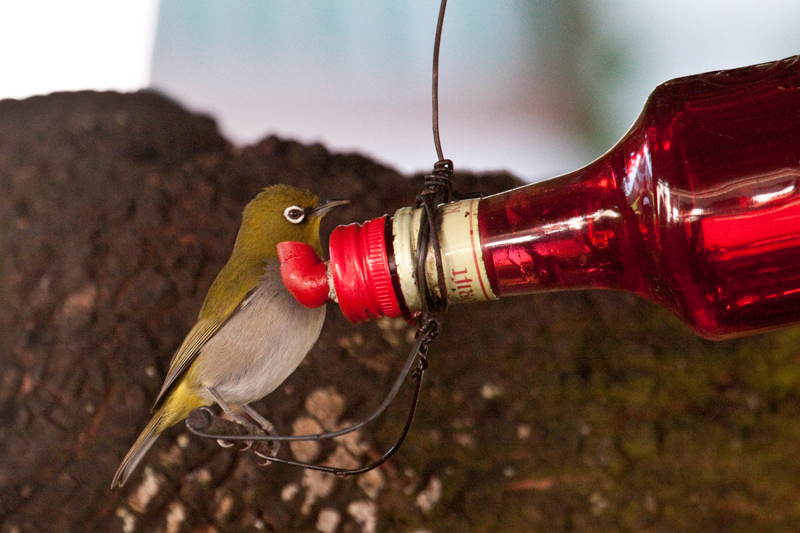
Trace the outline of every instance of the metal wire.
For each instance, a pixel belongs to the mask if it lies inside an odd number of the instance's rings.
[[[444,17],[446,8],[447,0],[441,0],[435,37],[433,57],[432,82],[432,117],[434,142],[439,162],[444,160],[443,152],[441,146],[439,130],[438,90],[439,58],[439,54]]]
[[[424,207],[416,248],[417,264],[416,278],[422,300],[422,311],[415,316],[418,327],[416,339],[404,366],[390,391],[380,405],[367,417],[355,424],[336,431],[305,435],[251,434],[244,426],[218,417],[209,407],[197,409],[187,417],[186,424],[189,431],[200,437],[247,444],[244,449],[253,447],[266,461],[265,465],[274,462],[326,472],[344,476],[366,472],[381,465],[393,455],[402,444],[411,426],[415,412],[424,372],[427,368],[427,350],[439,333],[441,322],[430,314],[443,311],[447,309],[447,293],[439,240],[440,219],[438,213],[438,205],[463,197],[453,190],[452,179],[454,170],[452,161],[444,159],[439,133],[438,86],[439,51],[447,0],[441,0],[434,45],[432,80],[432,115],[434,142],[438,158],[432,173],[426,177],[423,190],[416,200],[417,207]],[[406,422],[400,436],[390,448],[376,460],[363,467],[350,469],[308,463],[276,457],[277,447],[271,452],[264,451],[264,443],[274,443],[284,441],[317,441],[325,439],[333,439],[358,430],[382,414],[392,402],[409,373],[415,360],[417,365],[412,374],[415,386]],[[425,268],[429,245],[434,254],[439,292],[435,299],[427,287]],[[212,431],[215,427],[222,431]]]
[[[390,391],[384,400],[370,415],[353,425],[331,432],[325,432],[316,434],[302,435],[221,435],[204,432],[201,420],[191,421],[187,417],[187,426],[191,432],[200,437],[236,441],[309,441],[336,438],[358,430],[382,414],[395,398],[403,382],[410,372],[413,364],[418,355],[425,356],[428,348],[439,333],[440,322],[432,317],[421,318],[417,337],[404,366]]]
[[[367,417],[357,423],[337,431],[306,435],[255,435],[243,432],[238,428],[232,427],[240,425],[233,422],[225,421],[234,431],[213,432],[206,429],[213,426],[222,427],[218,423],[219,418],[210,408],[204,407],[192,412],[186,420],[186,425],[190,432],[200,437],[226,441],[247,443],[246,449],[251,447],[252,443],[290,441],[315,441],[335,438],[356,431],[382,414],[393,401],[410,370],[414,361],[419,357],[417,365],[413,373],[415,387],[406,423],[400,436],[392,447],[377,460],[366,467],[355,469],[346,469],[283,459],[271,455],[265,458],[268,463],[275,462],[343,475],[351,475],[365,472],[382,464],[398,449],[405,438],[412,422],[424,372],[427,368],[427,350],[438,335],[440,328],[440,321],[426,314],[418,316],[419,328],[416,341],[403,368],[389,393],[377,409]]]

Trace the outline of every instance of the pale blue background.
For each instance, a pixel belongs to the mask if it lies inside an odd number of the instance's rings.
[[[429,170],[435,159],[430,122],[430,62],[439,0],[69,0],[0,1],[0,97],[20,97],[57,90],[108,89],[127,91],[152,85],[192,109],[213,114],[226,136],[238,144],[250,144],[273,132],[307,142],[322,141],[333,151],[359,151],[406,172]],[[585,165],[614,143],[634,120],[650,91],[661,81],[679,76],[773,60],[800,53],[800,0],[449,0],[441,57],[441,129],[444,152],[458,167],[478,170],[507,169],[529,180],[541,179]]]
[[[800,3],[796,0],[737,1],[573,0],[450,0],[445,21],[441,58],[441,134],[445,154],[460,168],[509,169],[529,180],[544,178],[585,165],[613,144],[634,120],[650,91],[660,82],[673,77],[777,59],[800,53]],[[404,171],[427,170],[435,160],[430,123],[430,68],[438,1],[357,0],[297,1],[242,0],[223,2],[208,0],[162,0],[150,83],[195,108],[215,114],[226,134],[240,143],[251,143],[269,133],[324,143],[333,149],[362,151]]]

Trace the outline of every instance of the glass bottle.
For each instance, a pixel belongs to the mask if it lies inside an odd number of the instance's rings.
[[[582,289],[613,289],[633,292],[669,309],[703,338],[718,339],[800,323],[800,55],[780,61],[670,80],[655,89],[631,130],[610,151],[586,167],[566,175],[477,200],[468,200],[440,206],[442,222],[440,237],[449,302],[461,303],[543,291]],[[329,279],[345,315],[355,321],[380,316],[411,316],[421,305],[414,269],[419,210],[405,209],[360,225],[341,226],[331,233]],[[440,292],[432,253],[428,253],[426,267],[428,290],[436,296]]]

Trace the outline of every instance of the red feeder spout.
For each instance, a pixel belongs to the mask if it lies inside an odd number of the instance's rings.
[[[391,317],[401,317],[402,313],[391,279],[386,238],[386,215],[366,222],[362,225],[352,224],[335,228],[331,234],[329,244],[331,277],[342,313],[349,320],[356,323],[384,316]]]
[[[282,279],[289,292],[305,307],[319,307],[330,299],[336,300],[346,318],[355,323],[382,316],[395,317],[402,316],[401,308],[392,284],[385,233],[386,216],[363,223],[337,227],[330,236],[330,271],[311,246],[297,242],[284,242],[277,244]]]
[[[324,304],[328,301],[330,293],[326,265],[318,256],[314,249],[306,243],[286,241],[277,245],[281,276],[284,284],[292,295],[303,305],[310,308],[315,308]]]

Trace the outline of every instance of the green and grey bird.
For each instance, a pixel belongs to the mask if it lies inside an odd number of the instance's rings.
[[[280,241],[299,241],[310,245],[322,256],[319,232],[321,218],[332,208],[348,202],[339,200],[320,203],[311,192],[284,185],[274,185],[266,188],[246,206],[231,256],[211,286],[200,310],[198,319],[173,357],[165,380],[154,406],[154,415],[123,460],[112,481],[112,487],[123,486],[160,433],[187,417],[194,409],[217,403],[230,415],[232,405],[239,406],[258,420],[258,415],[246,405],[260,399],[274,390],[294,371],[318,338],[325,317],[325,306],[309,309],[299,304],[283,285],[276,248]]]

